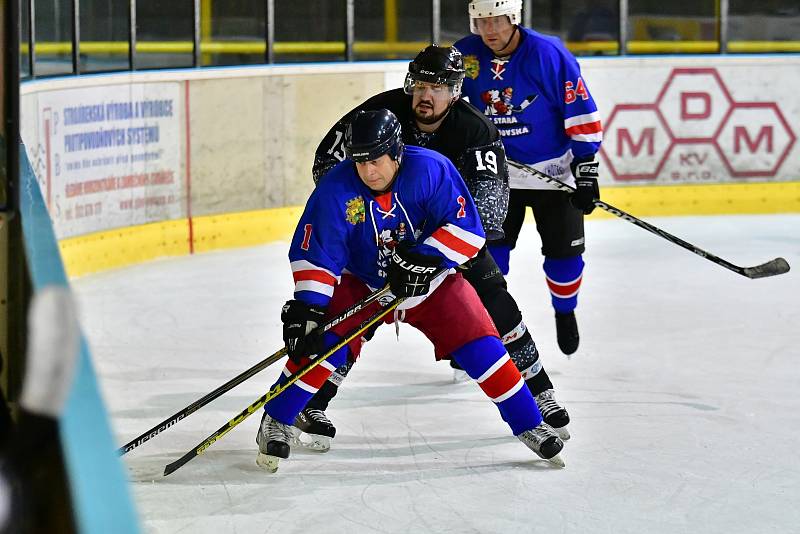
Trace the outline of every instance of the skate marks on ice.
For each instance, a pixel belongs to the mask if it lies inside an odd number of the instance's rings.
[[[232,480],[252,479],[255,483],[263,477],[301,476],[308,481],[318,480],[325,485],[329,479],[341,478],[341,472],[349,473],[345,484],[357,486],[374,477],[386,477],[386,483],[400,483],[420,478],[455,477],[499,473],[512,469],[546,470],[555,468],[552,464],[533,455],[512,436],[427,436],[410,432],[406,437],[344,436],[335,438],[331,451],[325,453],[292,446],[290,457],[281,461],[279,471],[273,475],[266,473],[255,464],[256,448],[227,448],[222,444],[217,450],[209,449],[188,468],[176,472],[175,476],[163,477],[163,466],[176,458],[182,452],[153,454],[131,454],[125,458],[130,480],[136,483],[189,485],[216,483],[217,472],[224,472]]]
[[[289,532],[504,532],[519,531],[568,532],[751,534],[757,532],[792,532],[800,522],[800,461],[795,448],[800,439],[800,368],[797,364],[800,278],[795,271],[769,279],[748,281],[620,221],[587,221],[587,268],[578,315],[582,346],[570,362],[558,354],[549,297],[542,276],[534,226],[522,229],[527,239],[514,254],[529,261],[530,269],[513,269],[508,283],[532,330],[561,402],[570,410],[572,437],[562,452],[568,469],[556,469],[537,457],[513,437],[474,384],[452,385],[449,365],[433,362],[430,344],[403,324],[398,342],[390,325],[379,331],[328,412],[338,431],[330,453],[320,454],[295,449],[274,476],[255,466],[257,416],[252,416],[189,465],[165,479],[160,470],[265,391],[277,375],[269,369],[124,457],[145,532]],[[118,442],[181,408],[272,351],[281,338],[278,305],[291,297],[290,276],[283,246],[270,246],[194,257],[139,266],[100,280],[85,276],[73,284],[82,300],[85,329],[102,337],[89,339]],[[800,215],[658,219],[657,224],[708,249],[746,264],[779,255],[800,266]],[[178,321],[171,332],[159,332],[155,323],[130,326],[127,311],[158,308],[167,307]],[[145,283],[150,290],[125,295],[124,288]],[[125,383],[128,369],[139,381]],[[213,287],[224,277],[227,289]]]

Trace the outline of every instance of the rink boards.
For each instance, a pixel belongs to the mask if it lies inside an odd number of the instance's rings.
[[[131,264],[162,256],[256,244],[288,237],[311,188],[310,168],[318,141],[339,117],[371,95],[401,85],[407,65],[406,61],[157,71],[51,79],[26,83],[22,90],[23,137],[61,247],[68,273],[73,276]],[[590,58],[580,60],[584,75],[604,118],[602,199],[637,215],[764,213],[800,211],[797,129],[800,120],[800,97],[785,89],[800,82],[800,55],[783,56]]]

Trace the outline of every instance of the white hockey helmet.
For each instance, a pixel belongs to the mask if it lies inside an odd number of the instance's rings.
[[[472,33],[479,34],[478,30],[476,20],[482,18],[494,17],[504,15],[508,16],[511,23],[515,25],[521,23],[522,0],[472,0],[469,4],[468,10],[470,18],[470,28]]]

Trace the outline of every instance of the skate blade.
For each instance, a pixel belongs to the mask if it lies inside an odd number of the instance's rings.
[[[566,441],[570,439],[571,436],[566,426],[560,428],[552,427],[554,431],[562,441]]]
[[[293,435],[292,443],[305,449],[323,453],[329,451],[331,446],[331,438],[327,436],[314,434],[310,434],[302,432],[298,435]]]
[[[556,454],[556,455],[549,459],[547,459],[548,462],[552,464],[561,468],[565,468],[565,463],[563,459],[561,458],[560,454]]]
[[[256,461],[257,465],[264,469],[270,473],[274,473],[278,470],[280,458],[275,456],[269,455],[259,452]]]

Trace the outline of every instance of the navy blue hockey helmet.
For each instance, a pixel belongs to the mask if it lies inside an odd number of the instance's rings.
[[[456,47],[442,47],[434,44],[427,47],[421,51],[409,65],[408,72],[405,80],[404,89],[407,94],[412,94],[414,82],[420,81],[440,85],[445,84],[451,87],[453,97],[457,99],[461,93],[461,88],[465,75],[464,61],[461,53]]]
[[[401,139],[401,126],[399,120],[388,108],[375,111],[358,111],[351,121],[345,134],[344,147],[346,156],[354,162],[365,162],[377,159],[387,153],[394,160],[400,163],[403,151],[403,143]]]

